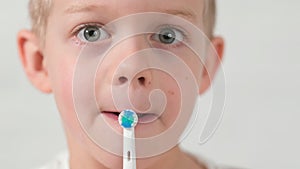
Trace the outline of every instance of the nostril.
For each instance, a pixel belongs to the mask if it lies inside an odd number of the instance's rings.
[[[119,82],[122,84],[127,82],[128,80],[126,77],[122,76],[120,77],[119,78]]]
[[[140,84],[141,85],[145,85],[145,80],[146,82],[145,77],[139,77],[138,80]]]

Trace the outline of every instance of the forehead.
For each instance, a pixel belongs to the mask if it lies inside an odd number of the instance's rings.
[[[107,18],[112,20],[117,18],[123,16],[136,13],[147,12],[159,12],[172,14],[177,15],[194,22],[202,21],[202,16],[204,8],[204,0],[143,0],[53,0],[53,13],[67,15],[72,15],[78,13],[90,12],[94,11]]]

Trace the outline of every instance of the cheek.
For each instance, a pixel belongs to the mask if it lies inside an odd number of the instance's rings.
[[[73,125],[75,111],[74,110],[72,94],[72,75],[73,69],[71,66],[69,67],[64,66],[64,67],[57,68],[56,76],[54,82],[54,90],[53,90],[57,105],[62,117],[64,122],[68,124]]]
[[[72,89],[73,75],[75,63],[75,59],[67,59],[68,58],[66,57],[62,57],[66,59],[56,59],[54,57],[52,61],[51,59],[51,65],[56,65],[49,69],[49,76],[51,80],[51,84],[57,107],[59,111],[66,130],[67,130],[72,133],[81,133],[80,125],[79,125],[76,113],[74,107],[73,97],[72,93]]]
[[[206,58],[203,56],[199,56],[193,52],[193,51],[188,48],[184,48],[180,50],[173,51],[182,61],[185,66],[188,67],[193,74],[195,79],[199,85],[201,84],[201,80],[204,67]]]
[[[195,101],[194,95],[197,95],[197,90],[196,88],[190,89],[192,85],[193,86],[197,85],[194,80],[189,79],[191,78],[185,77],[185,81],[179,80],[178,77],[172,77],[168,74],[164,74],[163,76],[159,77],[158,78],[161,83],[160,84],[161,88],[164,92],[167,98],[167,103],[166,110],[162,115],[161,117],[166,125],[167,126],[169,127],[176,123],[177,126],[181,126],[178,128],[182,129],[186,126],[187,120],[188,119],[189,119],[192,112],[192,108]],[[196,66],[191,61],[189,66],[191,65]],[[199,72],[199,70],[193,69],[194,70],[198,72]],[[186,94],[188,93],[195,93],[193,94]],[[196,76],[194,72],[194,76]],[[193,97],[188,97],[191,96]],[[189,104],[186,103],[188,102]]]
[[[56,104],[61,116],[62,120],[66,128],[72,128],[72,130],[77,130],[78,127],[77,122],[77,117],[74,108],[73,100],[72,95],[72,87],[73,75],[75,68],[76,60],[79,53],[81,49],[76,47],[72,45],[64,39],[60,37],[64,37],[58,33],[57,24],[52,24],[48,27],[45,45],[45,49],[44,53],[46,57],[46,65],[48,68],[48,73],[50,80],[53,93],[55,98]]]
[[[160,87],[162,91],[163,91],[166,97],[167,101],[166,109],[164,113],[163,113],[161,117],[166,126],[170,127],[175,121],[178,116],[180,112],[181,102],[181,94],[180,87],[176,81],[176,80],[171,77],[167,74],[165,74],[161,77],[158,78],[160,79],[164,79],[159,81],[161,82]]]

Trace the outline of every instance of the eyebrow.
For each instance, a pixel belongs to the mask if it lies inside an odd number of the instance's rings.
[[[183,8],[182,10],[172,9],[163,10],[164,12],[172,15],[181,16],[187,19],[195,20],[197,15],[196,14],[196,13],[191,10]]]
[[[67,8],[64,12],[67,13],[77,13],[90,11],[98,8],[105,7],[101,5],[88,4],[86,3],[76,3],[74,4],[73,4]]]
[[[82,3],[75,3],[68,7],[65,11],[65,13],[79,13],[92,11],[96,9],[106,8],[105,5],[100,4],[94,5],[96,4]],[[197,15],[196,14],[193,10],[185,8],[180,9],[182,10],[174,9],[160,9],[161,12],[173,15],[180,16],[181,16],[187,19],[191,20],[195,20]]]

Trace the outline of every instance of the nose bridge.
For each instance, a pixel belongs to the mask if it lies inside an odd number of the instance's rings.
[[[122,54],[121,55],[121,56],[126,57],[131,55],[135,53],[144,49],[149,48],[149,46],[146,40],[145,35],[135,35],[131,37],[128,37],[123,40],[118,44],[117,45],[118,49],[118,53]]]

